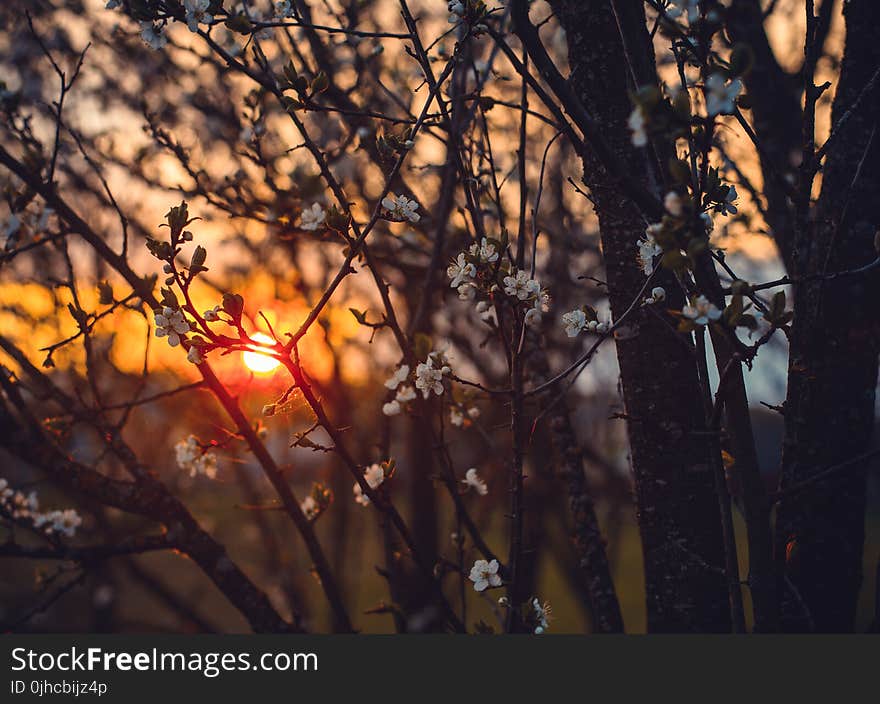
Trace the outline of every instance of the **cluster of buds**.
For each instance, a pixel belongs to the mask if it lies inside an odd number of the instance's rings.
[[[148,238],[146,244],[152,255],[163,263],[164,281],[165,286],[160,288],[161,306],[154,310],[155,336],[166,339],[171,347],[182,346],[187,352],[188,361],[197,365],[206,361],[207,354],[215,349],[248,351],[258,347],[265,354],[271,354],[270,345],[265,345],[249,336],[243,325],[244,298],[238,293],[224,293],[221,303],[200,313],[193,304],[189,294],[190,287],[198,275],[209,270],[205,265],[207,250],[199,244],[195,248],[187,265],[179,265],[177,259],[186,243],[193,241],[193,233],[185,228],[198,218],[190,218],[186,201],[170,209],[162,226],[169,228],[170,234],[168,240]],[[232,335],[216,332],[211,326],[216,324],[223,324],[233,331]],[[175,288],[183,295],[183,302],[177,299]]]

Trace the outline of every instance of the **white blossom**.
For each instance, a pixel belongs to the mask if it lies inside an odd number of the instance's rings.
[[[504,290],[507,295],[523,300],[529,299],[540,294],[540,284],[529,276],[528,272],[519,269],[513,276],[506,276],[503,280]]]
[[[427,357],[426,361],[417,365],[415,383],[416,388],[422,392],[423,397],[427,399],[432,391],[437,395],[441,395],[444,390],[442,382],[444,375],[451,372],[450,366],[444,364],[439,367],[435,367],[435,352]]]
[[[717,204],[714,208],[715,211],[721,213],[722,215],[735,214],[738,212],[738,208],[734,204],[738,197],[735,185],[731,185],[728,189],[724,202]]]
[[[8,509],[11,513],[13,518],[20,519],[34,519],[39,510],[39,502],[36,493],[32,492],[25,494],[20,491],[14,491],[10,497]]]
[[[494,320],[495,313],[491,304],[487,301],[480,301],[476,304],[475,309],[481,319],[488,324]]]
[[[214,322],[220,320],[219,313],[221,309],[221,305],[217,305],[211,309],[205,310],[203,314],[203,318],[208,322]]]
[[[694,299],[692,303],[685,306],[682,310],[682,314],[687,318],[694,321],[698,325],[705,325],[720,318],[723,312],[718,308],[703,295],[700,295]]]
[[[191,363],[197,365],[203,363],[205,359],[200,350],[196,345],[191,345],[188,351],[187,356],[187,360]]]
[[[391,390],[397,389],[399,385],[406,381],[409,375],[410,369],[409,365],[403,364],[394,372],[390,378],[385,381],[384,386]]]
[[[363,493],[361,486],[356,482],[353,487],[353,491],[356,503],[366,507],[370,504],[370,500],[367,495]]]
[[[140,35],[143,41],[154,50],[158,50],[164,47],[167,43],[167,38],[164,34],[162,25],[156,25],[149,21],[142,21],[140,24],[141,31]]]
[[[450,288],[457,288],[463,284],[470,283],[476,275],[476,266],[472,263],[468,262],[464,253],[459,253],[456,258],[450,264],[447,269],[447,276],[451,279]]]
[[[400,414],[401,410],[401,405],[396,399],[391,401],[384,404],[382,408],[383,415],[391,417]]]
[[[402,404],[413,400],[416,398],[416,391],[411,385],[404,385],[398,389],[395,400]]]
[[[683,202],[681,197],[676,191],[669,191],[664,198],[664,209],[670,214],[675,217],[680,217],[683,212]]]
[[[184,0],[184,6],[186,14],[186,22],[190,31],[194,33],[198,32],[198,25],[201,23],[210,25],[213,21],[213,16],[207,12],[211,4],[209,0]]]
[[[447,8],[449,12],[448,23],[455,24],[462,19],[466,11],[464,3],[459,0],[453,0],[447,3]]]
[[[526,325],[535,326],[539,325],[542,321],[543,317],[543,313],[549,310],[549,305],[550,297],[546,290],[539,287],[539,289],[534,301],[533,305],[525,314],[524,321]]]
[[[414,200],[409,200],[405,195],[396,196],[390,192],[382,201],[382,206],[395,218],[402,220],[408,220],[413,223],[419,222],[421,216],[416,212],[420,205]]]
[[[204,475],[210,479],[215,479],[217,472],[217,459],[214,454],[203,450],[197,438],[193,435],[189,435],[186,439],[178,442],[175,446],[175,455],[178,466],[184,471],[188,471],[190,476]]]
[[[477,287],[470,283],[462,283],[457,290],[459,299],[465,301],[471,301],[475,299],[477,294]]]
[[[324,222],[327,215],[319,203],[313,203],[310,207],[303,210],[301,216],[301,225],[302,229],[310,231],[316,231]]]
[[[567,336],[572,338],[577,336],[580,332],[584,330],[587,325],[587,317],[584,311],[580,309],[575,309],[562,315],[562,319],[564,326],[564,330]]]
[[[291,0],[284,0],[275,3],[275,16],[280,19],[286,19],[292,17],[294,13],[294,9]]]
[[[489,562],[483,559],[476,560],[470,572],[469,578],[474,584],[475,591],[480,592],[484,591],[489,587],[497,587],[502,585],[502,579],[498,573],[499,567],[498,561],[494,559]]]
[[[318,503],[312,496],[308,496],[303,499],[300,506],[302,512],[309,521],[314,520],[317,516],[320,510]]]
[[[479,476],[476,468],[469,468],[465,474],[465,478],[461,481],[466,485],[467,489],[471,489],[481,496],[485,496],[488,492],[488,488],[484,480]]]
[[[170,346],[174,347],[180,344],[180,335],[184,334],[190,331],[190,327],[180,310],[175,310],[166,306],[159,312],[154,312],[154,319],[156,327],[155,334],[156,337],[168,337],[168,341]]]
[[[468,252],[473,256],[478,258],[481,263],[493,263],[498,260],[499,255],[494,244],[488,242],[487,238],[483,237],[480,242],[481,243],[471,245]]]
[[[632,133],[631,140],[632,144],[637,147],[643,147],[647,145],[648,139],[646,128],[646,120],[643,108],[640,106],[636,106],[628,119],[628,126]]]
[[[385,476],[384,470],[381,465],[374,463],[365,469],[364,476],[366,482],[371,489],[376,489],[384,482]]]
[[[639,240],[637,244],[637,254],[639,263],[645,275],[650,276],[654,270],[654,259],[657,255],[662,254],[662,248],[657,242],[649,227],[644,238]]]
[[[384,469],[378,464],[372,464],[364,470],[364,478],[369,488],[375,490],[384,482],[385,478]],[[370,501],[369,497],[364,493],[359,483],[356,482],[353,487],[353,491],[356,502],[363,506],[369,505]]]
[[[35,527],[42,528],[47,532],[63,534],[68,537],[73,537],[77,528],[82,524],[82,519],[74,509],[66,509],[62,510],[55,510],[35,515],[33,522]]]
[[[29,521],[35,529],[39,529],[48,534],[62,534],[68,537],[73,537],[77,528],[82,524],[82,519],[75,509],[54,510],[43,512],[39,512],[39,501],[35,492],[26,493],[19,491],[13,490],[6,479],[0,479],[0,507],[6,514],[19,521]]]
[[[460,408],[456,406],[452,406],[449,413],[450,419],[450,423],[454,426],[458,427],[462,427],[464,423],[465,418],[464,414]]]
[[[705,96],[707,113],[711,116],[734,113],[736,108],[736,100],[742,89],[742,83],[739,79],[735,79],[728,84],[722,74],[717,72],[710,75],[705,82]]]

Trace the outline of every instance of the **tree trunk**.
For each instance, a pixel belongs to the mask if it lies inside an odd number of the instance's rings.
[[[723,575],[724,561],[720,517],[705,437],[697,433],[703,421],[695,356],[687,350],[692,340],[672,332],[666,324],[643,312],[616,341],[627,420],[646,579],[649,632],[728,632],[731,627],[727,589]],[[660,183],[659,168],[645,154],[632,147],[626,121],[632,108],[627,92],[633,87],[632,76],[643,82],[647,57],[653,56],[641,4],[600,1],[557,0],[551,4],[567,34],[571,72],[569,84],[592,118],[598,122],[612,151],[647,185]],[[616,180],[589,150],[584,159],[584,174],[599,220],[612,312],[615,318],[622,316],[643,285],[645,277],[636,260],[636,243],[645,231],[645,221],[634,203],[623,194]],[[675,299],[677,287],[665,271],[657,282],[670,292],[671,305],[681,307],[683,301]],[[651,58],[651,80],[657,81]]]
[[[797,285],[785,415],[786,426],[781,485],[782,490],[808,480],[817,472],[865,452],[873,432],[878,350],[878,271]],[[789,630],[852,631],[861,581],[866,488],[863,462],[795,494],[788,494],[779,506],[777,525],[777,557],[785,569],[784,627]],[[815,220],[797,236],[797,277],[859,268],[877,258],[873,243],[880,217],[875,201],[880,189],[880,90],[868,91],[850,116],[829,151]],[[880,22],[880,5],[873,0],[852,0],[844,6],[848,38],[831,122],[836,125],[856,102],[880,64],[880,45],[875,34]]]

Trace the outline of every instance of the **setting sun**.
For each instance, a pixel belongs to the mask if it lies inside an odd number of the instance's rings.
[[[243,361],[247,368],[256,373],[268,373],[273,371],[279,366],[280,362],[269,355],[254,351],[243,352]],[[262,332],[258,332],[250,336],[254,341],[271,345],[275,342],[272,338]]]

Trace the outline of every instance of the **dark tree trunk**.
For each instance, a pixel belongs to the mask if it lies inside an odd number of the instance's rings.
[[[724,562],[719,512],[705,438],[696,433],[704,421],[695,358],[686,348],[692,343],[685,337],[679,339],[664,323],[646,314],[638,317],[616,341],[628,427],[645,567],[649,630],[653,632],[727,632],[731,627],[727,589],[722,572]],[[610,3],[605,0],[558,0],[551,3],[568,35],[571,88],[594,120],[598,122],[612,151],[643,183],[659,193],[660,174],[655,161],[632,147],[626,121],[632,108],[627,92],[633,87],[632,75],[642,82],[648,65],[654,82],[653,56],[640,3]],[[590,189],[599,221],[613,316],[621,317],[644,284],[645,277],[636,260],[636,243],[645,231],[645,222],[636,205],[624,195],[616,180],[589,151],[584,160],[584,180]],[[673,296],[677,288],[663,271],[658,282],[670,293],[672,306],[683,304]],[[621,12],[619,28],[613,5]]]
[[[806,481],[822,469],[859,455],[868,447],[873,429],[878,350],[878,271],[798,285],[790,355],[788,395],[785,408],[786,427],[781,489]],[[784,625],[788,630],[852,631],[862,575],[866,486],[863,462],[782,501],[777,519],[777,551],[785,569]],[[824,171],[824,182],[814,221],[797,235],[797,276],[854,269],[875,260],[874,237],[880,221],[876,201],[880,188],[880,90],[866,93],[833,142]],[[880,21],[880,4],[872,0],[851,0],[844,8],[848,36],[839,84],[833,108],[832,124],[837,124],[856,102],[880,64],[880,46],[876,34]]]

